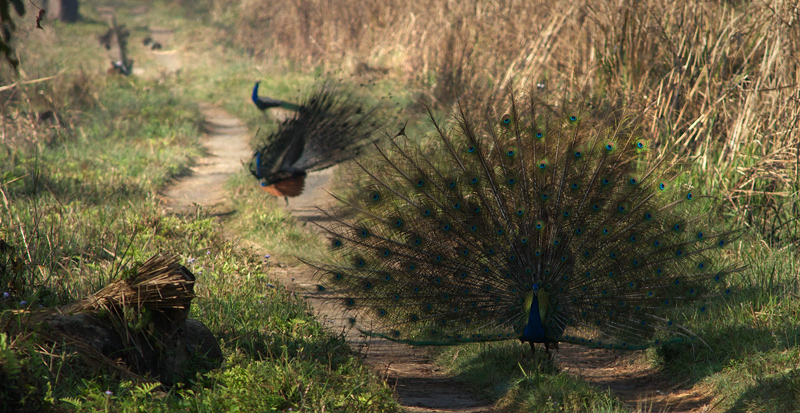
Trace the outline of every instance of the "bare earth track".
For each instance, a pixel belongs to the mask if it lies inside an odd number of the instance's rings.
[[[359,335],[356,330],[347,328],[339,312],[314,299],[312,294],[310,301],[321,320],[335,333],[342,331],[353,348],[362,352],[367,362],[395,388],[404,411],[416,413],[460,412],[500,412],[489,402],[468,391],[431,362],[424,350],[383,340],[369,339]],[[205,120],[205,135],[201,141],[207,152],[185,175],[171,183],[160,192],[162,204],[166,213],[189,214],[200,208],[213,211],[222,218],[232,211],[224,184],[233,174],[241,170],[243,162],[251,156],[249,132],[242,122],[219,108],[204,103],[200,108]],[[655,369],[631,362],[635,355],[563,345],[556,358],[562,369],[603,389],[609,388],[633,409],[648,412],[709,412],[710,396],[694,391],[670,388],[669,381]],[[298,221],[311,221],[322,218],[315,207],[330,204],[331,199],[325,189],[330,184],[333,174],[330,169],[308,175],[306,182],[306,189],[303,195],[292,199],[288,208]],[[163,75],[178,72],[182,63],[177,51],[169,48],[173,35],[169,29],[152,28],[152,37],[166,46],[164,51],[152,51]],[[283,268],[275,266],[272,274],[286,285],[299,293],[310,294],[316,286],[313,272],[305,268]],[[223,232],[232,237],[237,236],[226,229],[222,219]],[[155,73],[134,73],[147,76]]]
[[[198,206],[205,209],[214,208],[217,212],[227,200],[224,184],[232,174],[242,169],[242,161],[250,157],[252,153],[249,144],[249,136],[247,128],[237,119],[232,117],[226,112],[210,105],[200,105],[201,112],[205,118],[206,135],[201,142],[207,151],[208,155],[200,159],[187,175],[178,179],[171,185],[163,190],[164,203],[165,207],[175,213],[185,213],[190,212]]]

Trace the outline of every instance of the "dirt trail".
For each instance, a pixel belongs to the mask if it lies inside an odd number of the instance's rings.
[[[199,207],[206,210],[211,210],[217,215],[223,215],[232,212],[224,186],[231,175],[241,170],[243,163],[251,157],[252,150],[249,144],[250,138],[248,129],[241,121],[221,109],[209,104],[201,103],[200,110],[204,119],[202,145],[206,151],[206,156],[200,159],[182,176],[176,179],[160,193],[164,208],[167,212],[184,214],[194,212]],[[159,76],[178,74],[182,66],[180,57],[173,47],[173,31],[167,28],[150,26],[150,39],[162,46],[157,50],[149,50],[158,66],[157,74],[144,71],[134,73],[144,76]],[[145,9],[133,14],[145,14]]]
[[[311,304],[324,324],[335,333],[346,330],[346,338],[353,348],[363,353],[366,363],[374,368],[395,387],[401,403],[407,412],[493,412],[491,404],[474,396],[432,364],[422,350],[384,340],[367,339],[358,335],[356,330],[347,328],[346,321],[337,310],[312,297]],[[207,135],[202,140],[210,155],[200,160],[190,173],[179,179],[164,190],[162,199],[165,211],[176,213],[191,213],[198,207],[212,209],[221,216],[230,212],[225,203],[226,192],[222,186],[228,177],[242,168],[241,159],[250,157],[249,140],[243,125],[222,110],[207,106],[202,108],[208,127]],[[309,174],[306,180],[306,189],[302,196],[290,200],[289,210],[301,222],[320,218],[316,205],[325,205],[331,199],[325,190],[332,179],[333,171],[329,170]],[[312,271],[304,268],[276,268],[271,273],[291,289],[302,294],[313,292],[315,288]]]
[[[364,354],[366,363],[372,366],[394,386],[406,412],[493,412],[491,404],[474,396],[434,366],[421,350],[383,340],[368,340],[358,335],[356,330],[346,328],[346,322],[335,309],[326,306],[318,300],[311,299],[311,303],[324,323],[334,332],[347,330],[346,337],[351,346]],[[249,134],[243,123],[223,110],[206,104],[199,107],[205,119],[205,135],[201,141],[207,152],[187,173],[162,190],[160,195],[165,212],[181,214],[192,213],[199,207],[205,210],[212,210],[217,216],[224,216],[231,212],[224,184],[231,175],[241,170],[243,160],[249,159],[252,153]],[[298,221],[309,221],[322,218],[316,206],[328,205],[332,200],[326,191],[332,180],[334,167],[326,170],[309,174],[305,181],[306,189],[302,195],[291,199],[288,207]],[[165,51],[152,51],[162,74],[176,73],[182,68],[179,55],[168,48],[172,41],[172,33],[169,29],[151,27],[151,37],[166,47]],[[285,268],[277,267],[272,273],[286,285],[304,294],[314,290],[313,274],[309,269]],[[236,235],[223,228],[223,232],[232,237]],[[155,74],[139,73],[144,76]]]
[[[685,389],[674,384],[664,373],[653,367],[649,367],[637,359],[641,355],[635,352],[613,351],[598,349],[588,349],[577,345],[562,344],[556,358],[558,364],[564,372],[583,379],[601,389],[609,389],[635,411],[650,412],[691,413],[710,412],[711,396],[695,389]]]
[[[379,339],[364,337],[355,329],[349,327],[346,318],[339,309],[314,297],[316,284],[313,271],[307,268],[289,268],[279,275],[285,285],[298,292],[306,295],[322,323],[334,333],[344,332],[346,339],[353,349],[359,351],[364,357],[364,361],[385,378],[389,384],[394,386],[400,402],[405,412],[422,413],[457,412],[493,412],[497,411],[489,401],[480,398],[450,377],[441,369],[433,364],[423,349]],[[306,180],[306,189],[300,197],[290,199],[288,208],[299,222],[324,219],[316,207],[330,205],[333,200],[328,193],[332,178],[334,168],[310,174]]]
[[[362,354],[365,362],[394,387],[404,411],[412,413],[467,412],[481,413],[498,411],[490,403],[465,390],[463,385],[456,382],[437,366],[433,365],[424,350],[384,340],[364,337],[356,330],[349,327],[346,319],[339,309],[314,297],[316,284],[313,271],[307,268],[274,266],[270,273],[290,289],[308,298],[319,320],[334,334],[342,332],[352,348]],[[305,190],[301,196],[290,198],[287,208],[298,221],[305,222],[324,219],[317,208],[331,204],[333,200],[327,192],[331,184],[335,167],[326,170],[310,173],[306,178]],[[241,245],[259,250],[259,246],[245,240],[239,240]],[[236,234],[225,231],[230,238],[235,238]]]
[[[229,177],[242,168],[243,161],[249,159],[252,153],[249,143],[249,136],[247,128],[242,122],[220,109],[203,103],[200,108],[205,120],[206,133],[201,142],[209,155],[198,160],[186,176],[176,179],[175,182],[162,191],[165,208],[175,213],[190,213],[198,206],[206,209],[213,209],[215,213],[222,214],[230,211],[224,186]]]
[[[364,355],[366,363],[371,366],[395,388],[404,411],[415,413],[463,412],[498,412],[491,403],[466,390],[430,361],[424,350],[383,340],[363,337],[354,329],[349,328],[340,311],[314,298],[312,293],[310,301],[323,323],[335,333],[342,331],[352,347]],[[195,212],[198,207],[212,211],[222,217],[232,212],[224,184],[231,175],[241,170],[243,161],[251,156],[249,132],[243,123],[223,110],[210,105],[201,105],[201,111],[205,119],[205,134],[201,142],[208,152],[188,172],[160,192],[165,212],[182,214]],[[709,397],[701,393],[669,388],[669,381],[655,370],[631,362],[630,353],[618,353],[601,350],[590,350],[576,346],[564,345],[556,355],[559,365],[569,373],[582,378],[602,389],[609,388],[636,411],[659,412],[663,411],[692,413],[708,411]],[[322,219],[316,206],[327,206],[332,200],[326,190],[331,183],[333,173],[332,169],[309,174],[306,179],[306,189],[300,197],[292,198],[288,208],[296,219],[301,222]],[[161,50],[150,51],[158,64],[160,73],[136,73],[137,75],[152,76],[178,73],[181,67],[180,55],[172,47],[172,33],[170,29],[152,27],[150,36],[165,47]],[[273,272],[288,287],[305,294],[315,291],[314,272],[305,268],[283,268],[275,266]],[[223,227],[223,231],[231,237],[236,236]]]

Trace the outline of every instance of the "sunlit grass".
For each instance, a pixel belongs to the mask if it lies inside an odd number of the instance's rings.
[[[193,89],[186,88],[179,76],[128,78],[105,75],[104,59],[97,59],[95,33],[105,26],[90,22],[50,28],[60,35],[52,57],[43,51],[38,32],[25,39],[23,71],[39,77],[61,70],[58,78],[16,90],[12,104],[4,108],[2,123],[4,133],[0,146],[0,239],[7,245],[0,254],[3,320],[10,320],[15,310],[61,305],[86,296],[120,275],[121,271],[160,252],[176,252],[198,279],[191,315],[207,325],[220,340],[225,360],[222,368],[198,375],[175,387],[124,381],[88,364],[68,348],[55,346],[33,332],[0,336],[0,395],[5,410],[38,412],[48,409],[87,411],[224,411],[234,409],[254,411],[394,411],[392,392],[352,355],[341,338],[329,336],[313,318],[306,304],[269,277],[271,268],[251,250],[242,251],[221,236],[217,221],[203,213],[185,217],[163,215],[157,194],[171,179],[183,173],[204,152],[199,144],[202,121]],[[37,112],[56,111],[62,123],[36,123]]]

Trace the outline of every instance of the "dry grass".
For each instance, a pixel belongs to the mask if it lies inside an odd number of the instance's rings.
[[[129,280],[119,279],[108,284],[100,290],[84,299],[69,304],[59,310],[65,313],[96,311],[103,309],[122,314],[121,308],[131,307],[137,311],[144,307],[161,311],[166,310],[188,310],[194,295],[193,291],[194,277],[186,268],[179,264],[179,259],[178,255],[154,255],[138,268]]]
[[[800,239],[800,228],[794,219],[800,212],[796,201],[800,180],[800,6],[794,0],[769,0],[752,2],[689,0],[617,0],[543,1],[500,0],[487,2],[442,0],[414,1],[293,0],[280,7],[268,2],[249,0],[233,2],[205,1],[209,18],[228,30],[232,42],[268,62],[287,58],[300,67],[340,67],[357,75],[390,75],[423,90],[424,101],[446,106],[459,99],[475,103],[495,102],[508,84],[527,89],[539,83],[547,90],[589,99],[596,111],[608,112],[625,105],[646,109],[646,134],[658,139],[658,149],[688,153],[694,161],[689,182],[727,201],[732,216],[760,229],[770,242],[783,243]]]

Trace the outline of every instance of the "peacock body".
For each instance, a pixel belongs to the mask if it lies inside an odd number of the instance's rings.
[[[373,136],[379,127],[377,107],[370,108],[353,92],[341,85],[326,82],[314,90],[306,100],[296,107],[296,112],[288,119],[280,124],[277,131],[269,135],[262,144],[256,149],[250,164],[250,171],[260,181],[260,185],[272,195],[288,197],[299,196],[303,189],[307,172],[322,170],[357,156],[368,146],[374,142]],[[253,92],[253,101],[256,102],[258,82]]]
[[[580,110],[555,109],[530,96],[522,101],[512,98],[507,115],[486,123],[484,128],[462,111],[456,118],[456,127],[449,129],[435,122],[434,144],[422,147],[399,135],[370,162],[359,162],[358,195],[340,198],[342,210],[326,212],[331,223],[319,224],[329,234],[334,252],[331,262],[309,263],[320,271],[319,295],[340,304],[354,316],[350,320],[366,334],[415,345],[446,345],[514,339],[549,345],[564,342],[599,348],[641,349],[660,343],[666,338],[691,341],[696,335],[672,319],[681,315],[711,314],[715,300],[731,293],[725,277],[737,269],[721,260],[722,248],[738,235],[737,231],[714,231],[707,221],[710,211],[697,204],[698,195],[677,183],[679,164],[664,156],[647,159],[649,142],[642,136],[639,115],[593,121]]]

